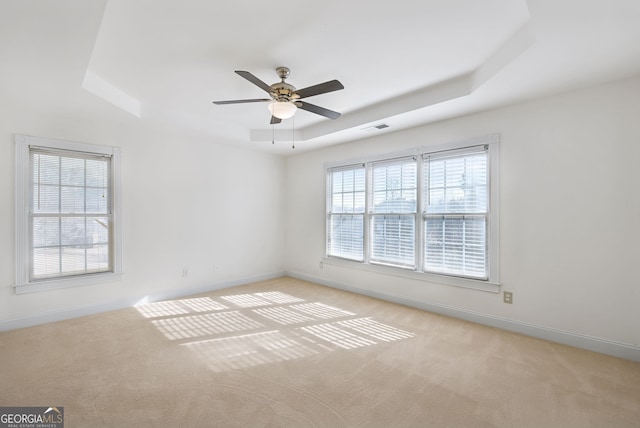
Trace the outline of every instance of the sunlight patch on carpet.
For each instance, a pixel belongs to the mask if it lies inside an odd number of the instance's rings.
[[[271,301],[272,302],[281,304],[301,302],[304,302],[304,299],[298,298],[282,292],[276,291],[267,292],[255,293],[256,295]]]
[[[301,330],[311,334],[319,338],[329,342],[343,349],[352,349],[376,344],[376,342],[360,336],[339,327],[337,324],[318,324],[301,328]]]
[[[296,312],[292,310],[282,307],[271,307],[267,308],[256,309],[252,311],[257,314],[272,320],[280,324],[285,325],[302,323],[311,321],[315,321],[315,318],[310,317]]]
[[[413,338],[415,334],[377,321],[370,317],[360,317],[356,313],[320,302],[308,302],[304,299],[278,291],[225,295],[215,299],[210,297],[183,299],[139,305],[136,308],[144,318],[154,318],[150,323],[168,339],[191,351],[213,371],[220,372],[308,357],[326,353],[373,346],[388,342]]]
[[[273,302],[261,298],[254,294],[240,294],[242,295],[237,295],[223,296],[222,299],[244,308],[250,307],[263,306],[267,306],[273,304]]]
[[[197,355],[215,372],[219,372],[250,367],[282,361],[295,359],[315,355],[319,352],[278,331],[269,331],[246,335],[182,344]]]
[[[233,312],[226,312],[165,319],[152,321],[152,324],[168,338],[172,340],[189,338],[226,333],[232,333],[262,328],[264,325],[255,320],[244,315],[239,312],[235,311]]]
[[[298,310],[317,317],[322,319],[326,319],[342,317],[347,316],[353,316],[357,314],[350,312],[337,308],[322,303],[316,302],[314,303],[308,303],[304,304],[292,305],[291,308]]]
[[[200,298],[183,299],[168,301],[164,301],[147,303],[134,306],[144,318],[154,318],[186,314],[194,312],[205,312],[228,309],[228,307],[208,297]]]
[[[415,334],[378,322],[370,318],[358,318],[360,319],[355,319],[337,322],[339,325],[350,328],[378,340],[385,341],[385,342],[399,340],[414,337]]]

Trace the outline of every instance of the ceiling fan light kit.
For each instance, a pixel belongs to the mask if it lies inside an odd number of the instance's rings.
[[[286,67],[279,67],[275,70],[282,81],[269,85],[247,71],[237,70],[234,72],[265,91],[270,95],[271,99],[252,99],[220,101],[212,101],[217,105],[260,102],[269,102],[267,107],[271,114],[271,119],[270,124],[276,124],[281,122],[281,120],[293,117],[298,109],[304,110],[332,119],[337,119],[341,114],[337,112],[299,100],[304,98],[344,89],[344,86],[337,80],[329,81],[298,90],[292,85],[284,81],[290,75],[290,69]]]
[[[297,107],[294,103],[287,101],[274,101],[268,104],[268,109],[273,116],[279,119],[288,119],[294,116],[295,112],[296,114]]]

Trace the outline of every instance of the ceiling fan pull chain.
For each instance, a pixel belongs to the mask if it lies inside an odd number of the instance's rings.
[[[272,144],[275,144],[274,139],[274,126],[276,125],[272,124]]]
[[[296,118],[292,117],[292,149],[295,149],[295,119]]]

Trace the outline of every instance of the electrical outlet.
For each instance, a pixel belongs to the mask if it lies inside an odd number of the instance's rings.
[[[508,304],[512,304],[513,302],[513,296],[512,292],[506,291],[504,291],[503,294],[503,302]]]
[[[323,269],[324,268],[324,264],[323,260],[320,260],[319,265],[320,269]]]

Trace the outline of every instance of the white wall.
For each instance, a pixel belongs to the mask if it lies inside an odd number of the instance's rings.
[[[520,326],[517,330],[536,333],[555,332],[566,338],[575,337],[630,349],[640,357],[640,280],[638,274],[640,259],[640,177],[637,172],[640,156],[640,81],[640,77],[610,84],[368,139],[287,158],[287,199],[286,268],[292,275],[436,310],[504,327]],[[325,264],[321,270],[319,263],[325,252],[325,180],[324,163],[425,145],[446,143],[497,132],[501,135],[500,156],[500,274],[503,290],[513,291],[514,304],[503,304],[502,295],[397,277]]]
[[[135,120],[123,115],[123,123],[106,123],[97,118],[89,121],[21,105],[0,105],[0,328],[81,313],[78,308],[107,308],[112,302],[114,307],[147,296],[179,295],[289,271],[293,275],[486,322],[497,319],[497,326],[525,326],[520,330],[552,331],[625,347],[640,355],[640,289],[637,272],[640,250],[640,179],[636,173],[640,150],[640,77],[628,80],[302,154],[284,159],[206,140],[172,135],[143,127]],[[424,145],[445,143],[496,132],[501,134],[501,287],[514,293],[514,305],[502,304],[502,295],[327,265],[321,270],[319,263],[324,254],[325,163]],[[122,147],[125,273],[121,282],[21,295],[14,295],[14,133]],[[182,278],[182,267],[189,269],[188,278]]]
[[[284,160],[276,156],[245,150],[203,139],[188,138],[144,128],[140,121],[122,113],[122,123],[106,123],[97,118],[89,121],[13,104],[0,106],[0,290],[0,328],[10,328],[125,305],[147,296],[174,296],[283,273],[284,235],[283,211],[284,199]],[[14,137],[15,133],[122,147],[122,197],[124,229],[123,276],[120,282],[19,295],[13,292],[15,255],[14,238]],[[188,268],[188,277],[182,278],[182,267]]]

